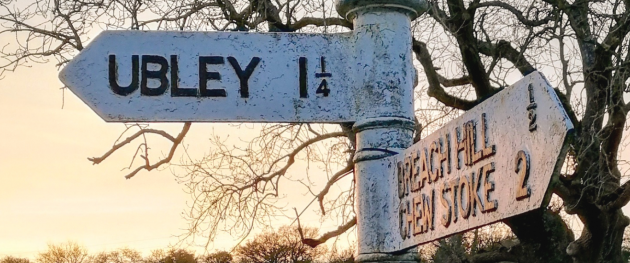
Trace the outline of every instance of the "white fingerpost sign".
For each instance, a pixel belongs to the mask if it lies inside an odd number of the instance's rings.
[[[355,121],[356,108],[353,100],[352,81],[353,43],[351,33],[330,34],[209,32],[128,31],[105,31],[96,38],[61,71],[60,80],[107,122],[155,122],[182,121],[243,122],[316,122],[331,123]]]
[[[464,114],[399,154],[385,159],[390,171],[388,177],[393,179],[391,192],[397,193],[391,197],[392,207],[398,210],[392,220],[397,220],[399,239],[387,250],[396,251],[485,225],[539,208],[550,193],[548,189],[552,175],[561,168],[567,135],[573,126],[554,91],[541,73],[534,72]]]

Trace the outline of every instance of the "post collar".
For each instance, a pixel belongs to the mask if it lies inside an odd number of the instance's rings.
[[[407,13],[411,20],[413,20],[425,12],[428,6],[426,0],[337,0],[336,7],[339,15],[351,21],[356,15],[356,11],[367,8],[389,8],[398,9],[402,12]]]

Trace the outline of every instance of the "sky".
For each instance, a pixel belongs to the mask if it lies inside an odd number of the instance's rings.
[[[21,68],[0,80],[0,155],[0,255],[31,256],[35,252],[44,250],[49,242],[57,243],[71,240],[79,242],[92,250],[107,249],[125,245],[142,250],[162,248],[177,240],[173,235],[180,234],[180,229],[186,226],[180,215],[184,208],[187,197],[168,170],[141,174],[131,180],[124,180],[125,171],[121,171],[129,162],[129,154],[116,155],[99,165],[93,165],[86,158],[100,155],[106,151],[125,128],[123,124],[109,124],[104,122],[74,95],[60,90],[61,84],[57,79],[57,73],[54,65],[33,65],[33,68]],[[178,125],[162,125],[175,131]]]
[[[0,257],[7,255],[32,257],[46,249],[47,244],[75,241],[94,253],[126,246],[147,253],[151,250],[164,248],[180,240],[176,236],[184,233],[186,222],[181,216],[189,197],[178,183],[170,169],[149,172],[143,171],[130,180],[123,178],[129,170],[121,170],[128,166],[135,148],[130,148],[115,154],[99,165],[94,165],[86,158],[103,155],[126,128],[122,123],[106,123],[70,91],[63,92],[54,66],[34,64],[27,68],[20,68],[15,72],[7,74],[0,82],[0,175]],[[249,129],[239,130],[227,124],[194,124],[184,143],[195,155],[200,156],[209,149],[208,134],[214,130],[222,130],[221,135],[231,134],[233,138],[247,138],[254,131]],[[236,240],[225,234],[216,239],[211,250],[231,249]],[[182,124],[151,124],[155,128],[165,129],[175,135],[180,131]],[[167,152],[170,144],[156,137],[150,140],[152,147]],[[302,207],[311,200],[297,192],[295,206]],[[303,219],[303,223],[319,224],[317,218]],[[278,226],[291,222],[279,221]],[[181,156],[181,149],[175,158]],[[190,248],[200,250],[201,246]]]
[[[91,253],[126,247],[138,250],[147,255],[152,250],[165,248],[179,241],[178,235],[185,233],[186,223],[181,214],[186,210],[190,198],[184,191],[184,187],[176,182],[172,170],[168,168],[141,172],[128,181],[124,177],[130,170],[126,169],[135,151],[134,147],[125,148],[98,165],[94,165],[86,158],[100,156],[106,152],[125,129],[125,124],[105,122],[69,90],[62,91],[56,68],[52,62],[47,64],[30,64],[8,73],[0,81],[0,258],[9,255],[34,259],[38,253],[46,250],[47,245],[73,241],[83,245]],[[208,124],[194,123],[183,143],[193,156],[200,157],[210,150],[209,134],[214,133],[235,144],[259,133],[254,129],[240,129],[228,124]],[[209,250],[230,250],[238,240],[223,233],[216,238]],[[321,223],[312,211],[307,211],[301,220],[302,224],[328,229],[336,229],[336,224]],[[167,141],[158,137],[150,137],[149,141],[154,155],[168,152],[170,145]],[[287,202],[287,207],[304,207],[312,198],[297,190]],[[182,124],[150,124],[154,128],[163,129],[175,135],[181,130]],[[291,223],[289,219],[278,219],[276,227]],[[186,247],[201,253],[205,249],[200,242],[199,246]],[[177,162],[182,155],[180,147],[173,160]]]

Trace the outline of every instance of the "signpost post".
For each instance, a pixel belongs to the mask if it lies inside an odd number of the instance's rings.
[[[339,14],[353,22],[354,30],[348,33],[335,34],[106,31],[99,36],[62,70],[59,79],[106,121],[134,122],[200,121],[223,122],[308,122],[331,123],[353,122],[356,135],[355,171],[358,244],[357,262],[417,262],[416,245],[484,225],[540,207],[548,196],[547,189],[552,174],[560,168],[565,137],[572,126],[554,92],[541,74],[532,73],[513,87],[507,88],[413,146],[414,121],[413,86],[417,76],[413,67],[411,21],[427,9],[425,0],[338,0],[337,7]]]

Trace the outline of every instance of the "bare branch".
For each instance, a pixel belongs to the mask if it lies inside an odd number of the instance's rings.
[[[602,209],[609,211],[614,211],[620,209],[626,205],[630,202],[630,181],[628,181],[620,187],[615,192],[601,198],[600,202],[604,204]]]
[[[261,182],[268,182],[277,177],[285,174],[288,169],[294,164],[296,155],[300,153],[304,149],[309,146],[320,141],[336,137],[342,137],[346,134],[342,132],[334,132],[332,133],[324,134],[311,139],[306,141],[296,148],[290,153],[276,160],[275,163],[279,162],[280,160],[287,159],[287,160],[284,166],[278,170],[265,176],[259,176],[257,177],[249,183],[241,186],[236,189],[238,190],[244,190],[253,187]],[[268,169],[272,169],[274,165],[273,165]]]
[[[100,163],[106,159],[112,154],[121,148],[135,140],[137,138],[145,134],[155,134],[160,135],[165,138],[175,143],[176,142],[176,138],[166,132],[162,130],[148,129],[141,128],[139,131],[120,142],[116,144],[109,150],[106,153],[99,157],[91,157],[87,159],[95,165]]]
[[[147,20],[139,23],[139,26],[144,26],[155,22],[176,21],[184,19],[191,17],[195,13],[199,12],[208,7],[214,7],[219,6],[219,3],[209,2],[204,3],[194,2],[191,6],[186,12],[179,14],[175,16],[169,16],[171,12],[173,12],[176,10],[181,11],[181,9],[173,9],[166,13],[162,16],[158,18],[152,19]]]
[[[448,29],[457,42],[462,60],[463,66],[470,77],[472,87],[473,86],[478,99],[485,99],[495,93],[490,83],[490,79],[485,70],[484,64],[478,51],[477,40],[474,33],[474,15],[476,11],[474,5],[472,5],[466,8],[463,1],[455,0],[447,0],[450,14]]]
[[[150,165],[148,157],[148,152],[145,158],[146,162],[145,166],[139,167],[137,169],[125,176],[126,179],[130,179],[143,169],[150,171],[159,167],[162,165],[170,162],[177,148],[181,143],[185,136],[189,130],[192,122],[185,122],[182,130],[178,136],[173,140],[173,144],[171,148],[167,157],[157,162],[152,165]]]
[[[542,19],[538,20],[531,20],[525,17],[521,11],[517,9],[512,5],[505,2],[497,1],[490,1],[481,3],[475,5],[476,8],[485,7],[499,7],[504,9],[515,15],[520,22],[527,26],[533,27],[540,26],[546,24],[555,19],[555,14],[550,14]]]
[[[162,165],[170,162],[173,156],[175,151],[180,144],[190,128],[192,122],[186,122],[183,127],[182,130],[178,136],[174,137],[164,131],[160,130],[148,129],[142,129],[137,132],[131,136],[120,142],[116,144],[108,151],[100,157],[96,157],[88,158],[93,164],[99,164],[108,157],[119,149],[130,143],[139,137],[148,134],[156,134],[160,135],[165,138],[169,139],[173,144],[171,148],[167,157],[153,164],[150,164],[148,156],[148,152],[144,151],[146,156],[142,156],[145,160],[145,165],[138,167],[132,172],[125,176],[126,179],[129,179],[136,175],[139,171],[144,170],[150,171],[159,167]]]
[[[470,101],[453,96],[447,93],[442,87],[440,83],[439,76],[433,64],[433,62],[425,43],[418,41],[414,39],[413,44],[413,50],[423,67],[429,83],[428,95],[435,98],[446,105],[452,107],[463,110],[467,110],[472,108],[480,102],[477,101]]]
[[[500,40],[497,44],[493,44],[488,42],[479,42],[478,44],[480,53],[489,56],[494,56],[506,59],[515,65],[522,75],[527,75],[536,70],[527,60],[521,52],[512,47],[510,43],[504,40]]]
[[[324,243],[331,238],[336,237],[344,233],[356,225],[356,217],[353,217],[352,219],[343,225],[338,227],[337,229],[326,233],[316,239],[308,238],[302,238],[302,242],[307,245],[313,248],[314,248]],[[299,219],[298,222],[299,224]]]
[[[352,158],[349,158],[348,164],[342,169],[333,175],[327,182],[325,186],[316,197],[317,197],[320,207],[322,214],[325,215],[326,213],[323,202],[325,195],[329,192],[330,188],[333,185],[339,180],[351,172],[354,168],[354,163],[352,162]]]

